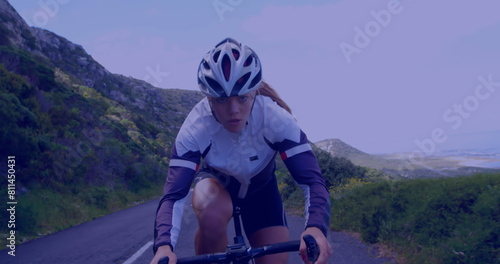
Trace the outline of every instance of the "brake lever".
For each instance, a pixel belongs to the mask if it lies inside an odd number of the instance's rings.
[[[317,260],[319,256],[320,252],[320,250],[314,237],[310,235],[305,235],[304,234],[303,239],[306,245],[307,252],[307,256],[308,260],[312,262],[314,264]]]

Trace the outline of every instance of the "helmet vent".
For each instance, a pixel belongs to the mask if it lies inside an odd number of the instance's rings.
[[[215,63],[217,63],[220,55],[220,51],[218,51],[213,55],[213,59]]]
[[[221,64],[224,76],[226,81],[229,81],[231,72],[231,63],[228,55],[226,54],[225,54],[222,59],[222,63]]]
[[[225,94],[225,92],[221,85],[215,80],[211,78],[207,77],[205,79],[208,84],[216,93],[221,95]]]
[[[245,67],[250,65],[251,64],[253,60],[253,56],[251,54],[246,60],[244,64]]]
[[[262,79],[262,71],[259,71],[258,73],[252,80],[249,87],[255,87]]]
[[[232,94],[230,95],[234,96],[238,95],[238,94],[249,79],[251,74],[252,73],[248,72],[240,78],[238,79],[234,86],[232,90]]]
[[[240,52],[238,50],[234,49],[232,49],[233,56],[235,60],[238,60],[240,56]]]
[[[209,70],[210,68],[210,67],[207,61],[205,59],[202,64],[205,70]]]

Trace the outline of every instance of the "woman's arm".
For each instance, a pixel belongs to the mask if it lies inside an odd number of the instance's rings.
[[[199,152],[184,152],[182,156],[178,155],[177,148],[173,147],[172,153],[166,182],[164,186],[163,195],[160,201],[156,214],[154,236],[155,243],[153,248],[155,252],[161,246],[168,245],[175,248],[176,240],[179,234],[184,206],[184,199],[187,195],[199,164],[201,155]]]
[[[330,203],[328,190],[315,156],[312,150],[310,149],[290,156],[286,155],[284,160],[284,162],[292,176],[302,189],[304,193],[306,206],[306,227],[317,227],[326,235],[329,227],[330,211]],[[304,134],[301,141],[307,140]],[[310,143],[302,143],[306,145]],[[282,153],[282,159],[284,156]]]

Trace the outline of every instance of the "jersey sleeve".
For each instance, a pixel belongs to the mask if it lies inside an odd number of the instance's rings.
[[[156,214],[154,235],[155,239],[154,248],[154,253],[161,245],[169,245],[174,248],[179,234],[184,208],[184,201],[189,192],[190,187],[196,172],[199,162],[199,156],[197,152],[189,153],[181,157],[177,155],[175,149],[171,156],[170,165],[165,185],[164,184],[163,195],[159,203]]]
[[[196,131],[200,129],[194,126],[201,124],[197,111],[200,110],[195,107],[185,121],[178,134],[173,148],[171,153],[169,167],[166,180],[163,191],[163,195],[160,200],[156,213],[154,235],[154,253],[161,246],[168,245],[174,248],[179,234],[184,208],[184,202],[189,192],[193,180],[201,160],[202,154],[200,150],[200,143],[197,139]]]
[[[324,178],[321,173],[317,160],[312,150],[305,134],[301,130],[301,139],[300,143],[292,142],[283,142],[279,150],[282,158],[290,173],[303,191],[305,200],[306,227],[318,227],[326,236],[328,230],[330,218],[330,203],[328,190]]]
[[[278,151],[287,168],[294,179],[299,185],[304,193],[305,199],[306,227],[318,227],[326,235],[329,227],[330,211],[330,204],[329,195],[325,180],[322,174],[315,156],[306,135],[300,128],[297,123],[291,115],[279,106],[266,110],[269,115],[265,118],[271,122],[267,125],[269,132],[265,134],[267,143],[274,149]]]

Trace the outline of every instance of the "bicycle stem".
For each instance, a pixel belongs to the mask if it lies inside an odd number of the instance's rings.
[[[242,234],[241,225],[240,215],[241,213],[241,209],[239,206],[235,206],[234,208],[233,219],[235,228],[235,232],[234,243],[237,245],[244,245],[244,239]]]

